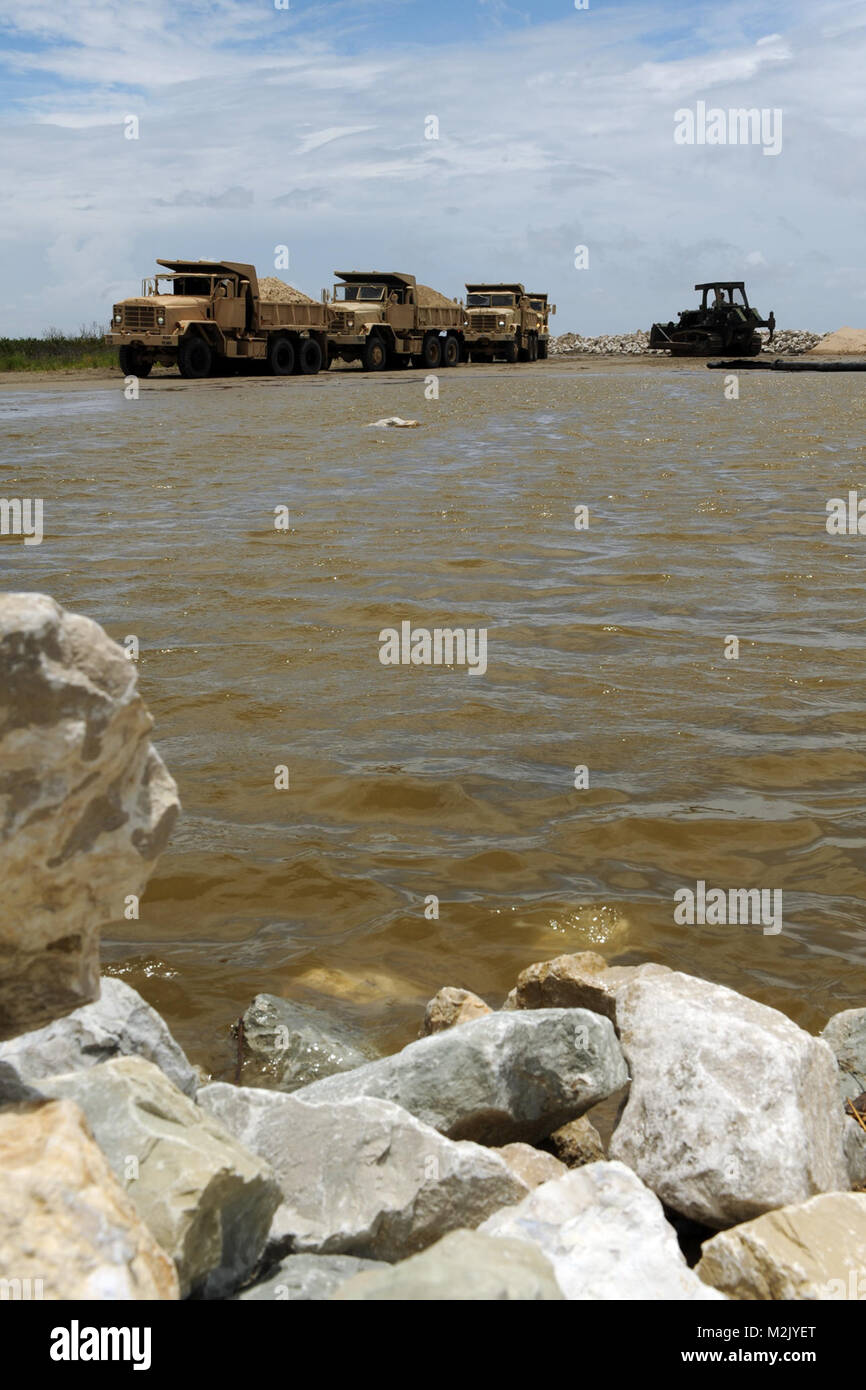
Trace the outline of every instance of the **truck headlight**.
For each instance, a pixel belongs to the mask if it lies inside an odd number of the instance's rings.
[[[121,324],[122,320],[122,315],[121,311],[115,311],[113,318],[114,323],[117,325]]]
[[[156,318],[156,322],[158,326],[165,326],[165,313],[158,313]]]
[[[505,327],[506,321],[505,319],[499,319],[498,321],[498,325],[500,328]]]

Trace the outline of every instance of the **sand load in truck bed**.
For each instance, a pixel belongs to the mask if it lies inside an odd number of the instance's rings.
[[[258,279],[260,301],[266,303],[307,304],[318,304],[319,301],[313,299],[274,276],[269,276]]]
[[[456,307],[456,301],[445,296],[428,286],[416,282],[416,301],[419,307],[427,308],[438,307]]]

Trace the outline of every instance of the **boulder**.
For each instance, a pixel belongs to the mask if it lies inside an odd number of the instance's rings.
[[[234,1296],[239,1301],[325,1301],[356,1274],[389,1269],[387,1263],[345,1255],[301,1255],[289,1255],[265,1278]]]
[[[15,1069],[9,1063],[0,1061],[0,1106],[30,1100],[42,1100],[41,1093],[23,1080]]]
[[[520,974],[514,993],[514,1004],[519,1009],[560,1008],[572,1007],[588,1009],[608,1017],[616,1024],[616,999],[619,991],[635,979],[648,975],[664,975],[670,973],[667,967],[651,963],[636,966],[610,967],[602,956],[593,952],[581,952],[530,965]]]
[[[319,1010],[268,994],[258,994],[243,1015],[245,1056],[243,1078],[245,1084],[271,1086],[289,1092],[330,1075],[350,1070],[366,1062],[369,1058],[346,1040],[337,1036],[328,1017]]]
[[[839,1069],[839,1084],[843,1099],[854,1099],[866,1091],[866,1008],[845,1010],[832,1016],[820,1035],[833,1050]]]
[[[578,1009],[527,1011],[494,1014],[409,1044],[399,1053],[314,1084],[299,1093],[311,1104],[370,1096],[392,1101],[449,1137],[499,1145],[517,1141],[533,1143],[625,1085],[629,1075],[610,1021]]]
[[[564,1175],[567,1170],[564,1164],[552,1155],[525,1143],[513,1143],[502,1147],[490,1150],[501,1156],[513,1173],[531,1189]]]
[[[618,994],[617,1011],[622,1043],[633,1077],[625,1109],[608,1148],[611,1158],[624,1160],[672,1210],[715,1229],[745,1221],[774,1208],[802,1201],[817,1193],[848,1188],[835,1060],[826,1043],[807,1034],[784,1015],[721,986],[676,972],[635,980]]]
[[[177,1300],[178,1282],[173,1263],[158,1244],[119,1185],[90,1134],[80,1109],[70,1101],[9,1105],[0,1112],[0,1270],[5,1279],[25,1282],[31,1297],[66,1301]]]
[[[94,621],[64,612],[50,597],[33,593],[0,595],[0,878],[4,910],[0,924],[0,1039],[37,1028],[97,997],[99,990],[99,931],[102,924],[122,917],[127,896],[140,894],[172,829],[178,810],[176,786],[149,740],[153,721],[136,689],[136,666]]]
[[[576,1168],[592,1162],[603,1161],[606,1156],[601,1136],[587,1117],[583,1116],[554,1131],[545,1142],[545,1146],[567,1169]]]
[[[458,1230],[449,1234],[425,1251],[398,1264],[354,1277],[340,1287],[333,1296],[335,1301],[524,1301],[562,1300],[563,1296],[550,1264],[538,1250],[523,1241],[498,1239],[467,1230]]]
[[[843,1143],[848,1172],[850,1188],[866,1191],[866,1132],[855,1117],[845,1116],[843,1132]]]
[[[421,1035],[426,1036],[443,1031],[456,1025],[489,1015],[493,1010],[478,996],[469,991],[455,987],[444,987],[427,1003]]]
[[[538,1187],[518,1205],[494,1215],[479,1228],[483,1234],[531,1243],[550,1261],[565,1298],[571,1300],[703,1300],[716,1297],[689,1269],[659,1201],[623,1163],[600,1161],[568,1172],[565,1176]]]
[[[705,1242],[696,1272],[706,1283],[739,1300],[795,1300],[866,1299],[866,1195],[850,1193],[821,1194],[799,1205],[787,1206],[720,1233]]]
[[[293,1253],[344,1253],[390,1261],[413,1254],[456,1227],[474,1227],[494,1211],[525,1196],[528,1186],[514,1175],[500,1156],[476,1144],[449,1140],[390,1102],[367,1097],[345,1102],[310,1104],[298,1093],[292,1094],[213,1083],[199,1091],[198,1103],[221,1122],[243,1144],[271,1164],[281,1185],[284,1199],[272,1228],[272,1240]]]
[[[84,1112],[95,1138],[146,1226],[176,1264],[182,1297],[190,1293],[222,1298],[252,1273],[265,1247],[273,1215],[282,1199],[279,1185],[267,1165],[241,1147],[222,1126],[174,1087],[157,1067],[139,1057],[122,1057],[86,1070],[40,1080],[39,1087],[46,1095],[76,1101]]]
[[[99,999],[37,1030],[25,1033],[0,1044],[0,1063],[9,1063],[23,1081],[36,1082],[42,1077],[85,1069],[120,1056],[137,1055],[154,1064],[185,1094],[193,1096],[199,1083],[197,1074],[158,1013],[130,986],[118,978],[106,976],[102,978]]]

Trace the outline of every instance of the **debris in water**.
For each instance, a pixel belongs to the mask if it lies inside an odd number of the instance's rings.
[[[393,417],[386,417],[371,423],[368,427],[386,427],[407,428],[420,427],[420,422],[416,420],[408,420],[395,416]]]

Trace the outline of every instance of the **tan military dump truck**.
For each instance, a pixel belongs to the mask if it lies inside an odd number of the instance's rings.
[[[414,357],[427,369],[456,366],[463,358],[463,310],[458,303],[417,282],[413,275],[395,272],[361,271],[335,272],[338,281],[329,304],[329,356],[349,362],[360,361],[366,370],[377,371],[387,368],[407,366]]]
[[[466,347],[473,361],[502,359],[507,362],[534,361],[538,355],[539,329],[540,318],[532,307],[522,284],[484,283],[466,283],[465,335]]]
[[[548,359],[549,353],[549,316],[556,314],[556,306],[549,304],[548,295],[545,293],[526,291],[531,306],[539,318],[538,335],[538,360]]]
[[[293,302],[277,302],[263,296],[254,266],[242,263],[206,261],[156,260],[166,271],[143,280],[141,295],[115,304],[106,343],[119,349],[120,366],[125,375],[147,376],[154,364],[177,365],[182,377],[201,378],[226,372],[243,363],[258,364],[261,370],[282,376],[295,372],[315,374],[327,360],[327,310],[323,303],[307,299],[285,286]]]

